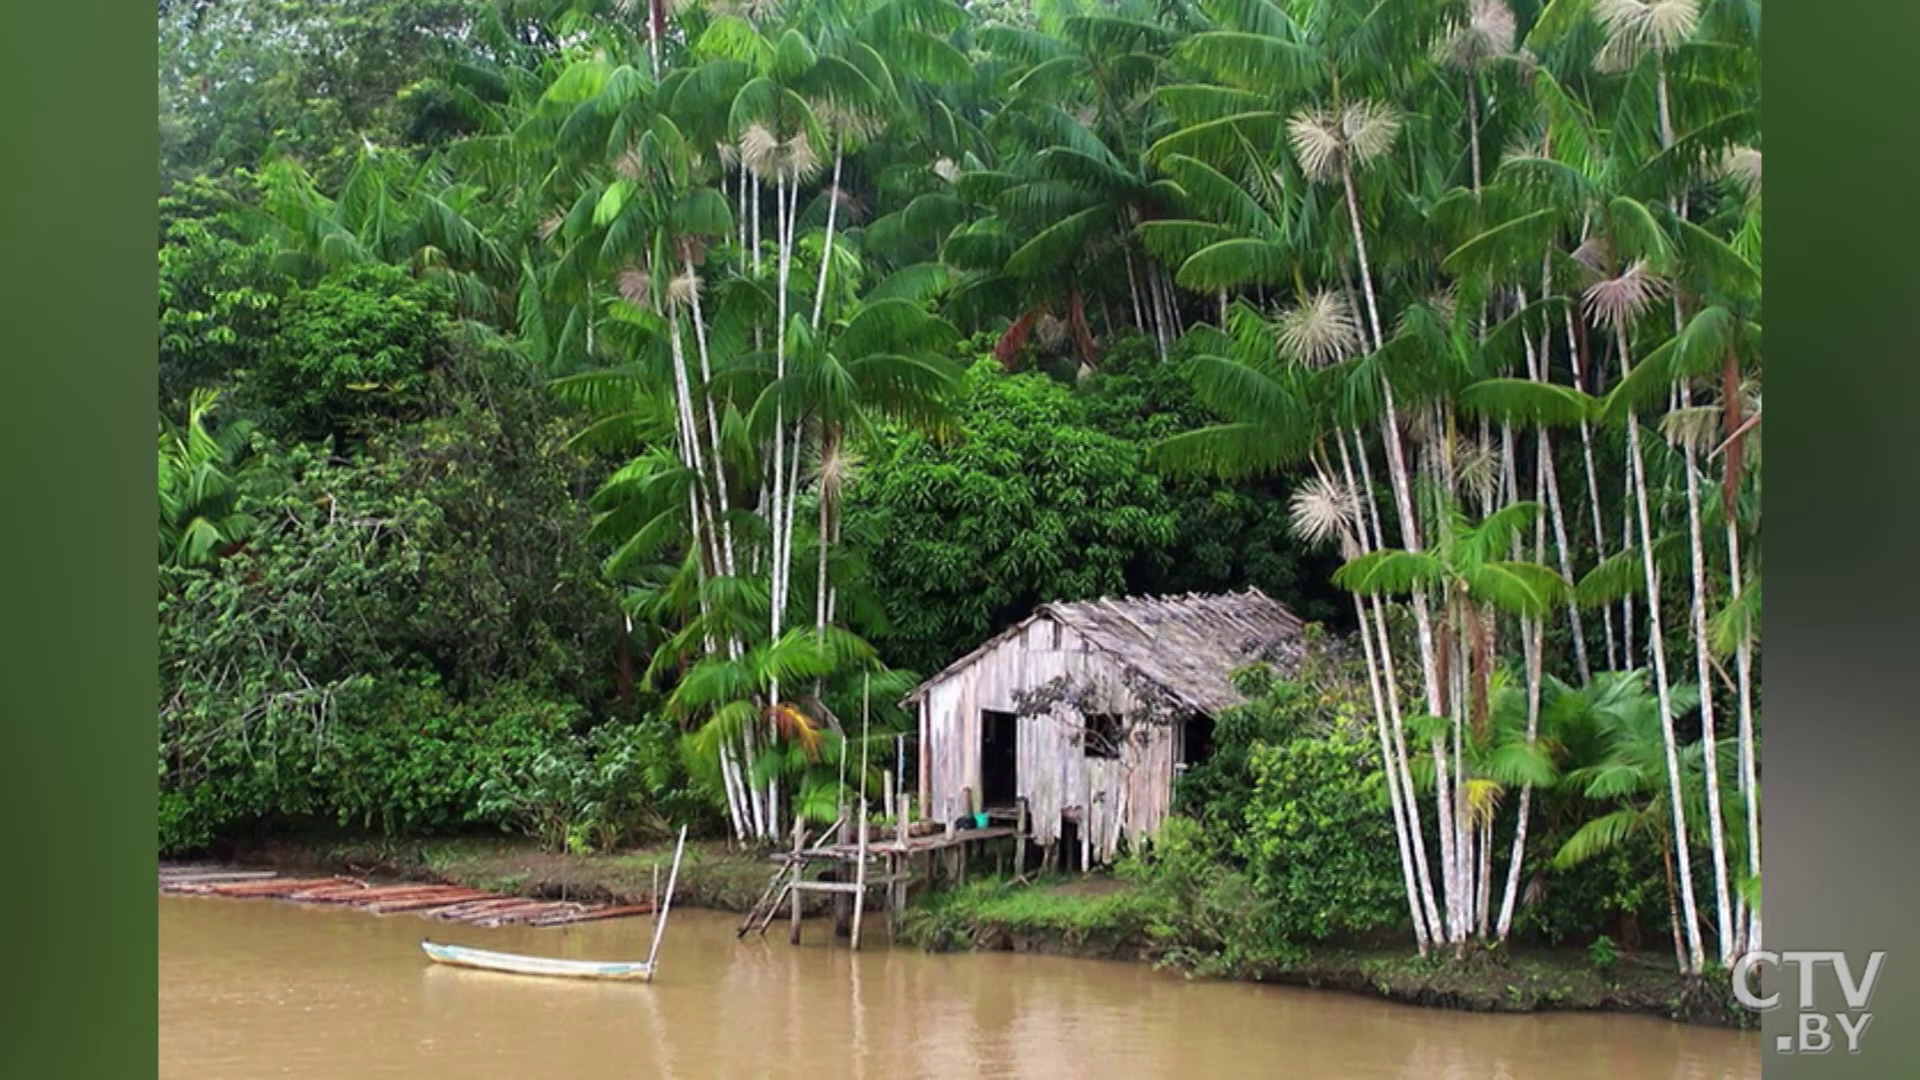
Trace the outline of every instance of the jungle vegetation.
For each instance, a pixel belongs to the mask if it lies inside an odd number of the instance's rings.
[[[1252,704],[1222,722],[1216,759],[1187,778],[1166,870],[1210,898],[1190,910],[1279,939],[1402,933],[1425,955],[1531,938],[1654,937],[1690,975],[1759,947],[1761,236],[1758,0],[553,0],[172,0],[159,4],[159,772],[161,849],[191,850],[238,831],[328,821],[398,834],[510,827],[575,852],[611,848],[690,818],[748,845],[785,836],[795,816],[832,822],[862,757],[890,760],[902,691],[1042,600],[1260,586],[1345,642],[1291,682],[1245,672]]]

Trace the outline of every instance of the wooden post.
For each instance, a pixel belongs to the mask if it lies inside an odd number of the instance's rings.
[[[793,831],[792,865],[791,869],[793,887],[790,892],[790,944],[799,946],[802,936],[802,892],[798,887],[804,874],[804,843],[805,835],[804,820],[796,815]]]
[[[854,895],[853,925],[852,929],[851,948],[857,952],[860,946],[862,923],[867,882],[867,868],[869,824],[864,812],[860,815],[857,850],[857,868],[856,873],[857,889]]]
[[[896,819],[894,842],[903,854],[889,856],[888,863],[889,888],[888,911],[889,940],[894,940],[898,922],[905,905],[907,890],[904,872],[909,864],[909,856],[904,854],[910,831],[905,812],[911,798],[902,790],[900,798],[901,816]]]
[[[850,937],[852,922],[852,897],[844,891],[836,891],[831,894],[834,926],[833,934],[836,940]],[[841,875],[836,872],[833,876],[837,879]]]
[[[1019,879],[1025,875],[1026,841],[1028,827],[1028,802],[1024,796],[1017,799],[1017,809],[1015,843],[1014,876]]]
[[[896,819],[896,812],[897,808],[894,782],[895,776],[890,770],[883,773],[884,779],[884,796],[885,800],[884,815],[890,819]]]
[[[660,904],[660,880],[659,867],[656,862],[652,867],[652,882],[650,899],[653,910],[658,912]]]
[[[653,940],[648,954],[646,979],[650,982],[656,969],[657,958],[664,934],[683,853],[687,827],[683,825],[680,832],[663,902],[658,911]]]

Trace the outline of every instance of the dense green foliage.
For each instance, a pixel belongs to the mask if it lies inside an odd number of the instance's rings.
[[[184,0],[160,4],[159,464],[160,846],[187,850],[245,830],[327,821],[391,833],[515,829],[556,850],[607,851],[681,820],[755,844],[834,819],[893,762],[905,688],[1043,601],[1259,587],[1344,635],[1286,678],[1246,673],[1247,705],[1217,718],[1216,754],[1180,781],[1181,816],[1125,866],[1145,899],[1126,916],[1205,966],[1258,968],[1310,943],[1410,931],[1422,955],[1526,935],[1557,941],[1672,939],[1683,973],[1758,945],[1761,255],[1758,3],[1753,0],[1384,0],[1038,0],[962,7],[947,0],[635,5],[599,0]]]

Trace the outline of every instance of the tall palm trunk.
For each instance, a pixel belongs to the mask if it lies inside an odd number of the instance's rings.
[[[711,392],[712,369],[704,316],[696,283],[690,294],[690,309],[700,367],[701,381],[700,396],[704,404],[712,465],[712,477],[718,509],[720,534],[720,573],[730,576],[736,572],[729,492],[722,452],[719,420]],[[683,257],[683,269],[690,280],[694,278],[694,267],[690,257]]]
[[[819,329],[832,259],[844,153],[842,146],[836,138],[834,165],[829,196],[828,211],[822,261],[820,267],[810,323],[815,330]]]
[[[1736,646],[1736,668],[1739,715],[1740,790],[1745,804],[1749,876],[1757,880],[1761,874],[1759,807],[1760,798],[1757,777],[1757,760],[1752,705],[1752,629],[1748,627],[1743,629]],[[1737,515],[1728,509],[1727,540],[1729,550],[1731,591],[1734,603],[1740,601],[1743,576],[1738,535]],[[1745,943],[1748,950],[1761,949],[1761,916],[1756,908],[1749,912]]]
[[[1719,789],[1710,657],[1706,610],[1706,572],[1700,522],[1699,480],[1692,447],[1686,446],[1682,453],[1686,484],[1691,564],[1692,609],[1697,675],[1699,683],[1707,809],[1715,886],[1716,922],[1721,965],[1730,966],[1733,935],[1726,852]],[[1675,141],[1665,56],[1656,54],[1656,88],[1661,149],[1670,151]],[[1676,335],[1684,328],[1681,300],[1677,290],[1672,300]],[[1691,397],[1687,379],[1681,379],[1679,390],[1682,406],[1690,405]],[[1685,204],[1676,199],[1669,200],[1675,213],[1684,220],[1687,212]],[[1701,960],[1695,955],[1696,969]]]
[[[1700,702],[1708,822],[1714,880],[1719,959],[1722,967],[1731,967],[1735,935],[1718,776],[1712,662],[1707,624],[1707,587],[1698,477],[1693,447],[1682,446],[1683,468],[1685,472],[1691,564],[1691,611]],[[1683,378],[1679,390],[1682,408],[1691,406],[1691,392]]]
[[[1403,885],[1419,954],[1423,957],[1428,955],[1431,942],[1431,933],[1422,907],[1421,896],[1414,874],[1408,817],[1409,807],[1404,805],[1399,777],[1399,762],[1395,753],[1390,733],[1384,694],[1381,683],[1381,665],[1377,659],[1365,597],[1355,594],[1354,604],[1362,641],[1364,658],[1368,671],[1368,684],[1376,721],[1376,730],[1388,792],[1403,880]],[[1353,547],[1364,550],[1364,545],[1353,538]]]
[[[1537,493],[1544,493],[1553,530],[1557,560],[1561,574],[1568,582],[1575,581],[1572,554],[1553,457],[1552,441],[1547,430],[1543,425],[1537,433],[1537,451],[1539,463],[1536,478]],[[1579,604],[1569,596],[1567,611],[1577,671],[1583,685],[1591,680],[1591,668]],[[1551,384],[1550,330],[1543,328],[1537,356],[1531,333],[1522,334],[1530,379],[1545,384]],[[1528,300],[1523,288],[1518,295],[1523,310]],[[1547,280],[1543,264],[1543,300]]]
[[[1420,816],[1417,793],[1413,785],[1393,652],[1384,602],[1377,595],[1370,598],[1381,675],[1392,734],[1392,749],[1415,867],[1419,901],[1432,943],[1444,941],[1444,926],[1435,896]],[[1364,447],[1357,430],[1351,431],[1366,486],[1356,485],[1352,457],[1348,453],[1345,436],[1338,436],[1344,474],[1349,489],[1361,493],[1365,514],[1357,514],[1363,549],[1373,550],[1383,544],[1379,512]]]
[[[1532,786],[1531,782],[1523,784],[1518,807],[1516,827],[1496,930],[1496,939],[1504,943],[1510,935],[1521,873],[1524,863],[1526,838],[1528,834]],[[1543,621],[1523,617],[1527,673],[1527,741],[1530,748],[1537,742],[1541,692],[1543,641]]]
[[[1608,554],[1591,425],[1583,415],[1579,423],[1588,499],[1595,551],[1603,561]],[[1600,390],[1597,377],[1592,392],[1587,389],[1585,336],[1583,331],[1576,331],[1576,320],[1579,316],[1575,305],[1570,303],[1564,315],[1564,326],[1574,389],[1579,392],[1598,394]],[[1607,605],[1601,608],[1607,668],[1616,671],[1623,665],[1632,666],[1631,649],[1623,659],[1617,652],[1612,605]],[[1623,536],[1623,543],[1630,543],[1631,530]],[[1586,239],[1588,226],[1583,223],[1582,242]]]
[[[1675,733],[1672,700],[1661,617],[1660,578],[1653,552],[1654,538],[1637,414],[1630,410],[1627,415],[1629,453],[1635,508],[1638,519],[1648,614],[1648,643],[1653,662],[1668,772],[1675,857],[1678,863],[1678,879],[1687,950],[1683,974],[1697,974],[1705,963],[1698,925],[1698,910],[1692,885],[1690,847],[1686,830],[1682,776]],[[1624,322],[1616,322],[1615,329],[1623,379],[1631,372],[1631,359]]]
[[[1418,518],[1412,500],[1410,481],[1391,381],[1383,373],[1381,381],[1384,411],[1383,429],[1390,479],[1400,523],[1402,546],[1410,551],[1422,551]],[[1446,780],[1446,752],[1437,738],[1432,747],[1437,769],[1436,800],[1440,804],[1442,861],[1447,870],[1449,940],[1456,944],[1464,942],[1464,928],[1458,917],[1464,906],[1457,869],[1460,828],[1458,809],[1449,813],[1450,794]],[[1351,168],[1344,160],[1341,169],[1346,205],[1356,253],[1373,349],[1377,352],[1385,343]],[[1422,673],[1429,712],[1437,713],[1442,701],[1431,616],[1425,591],[1416,591],[1413,596],[1417,638],[1421,655]]]

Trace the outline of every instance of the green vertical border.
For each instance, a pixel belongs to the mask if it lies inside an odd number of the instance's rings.
[[[151,868],[155,862],[153,720],[156,688],[153,529],[157,130],[154,82],[157,54],[144,3],[80,1],[12,6],[0,42],[0,70],[7,116],[0,190],[6,224],[0,243],[1,428],[7,441],[7,507],[0,516],[4,564],[4,739],[0,749],[9,938],[4,960],[18,994],[7,1010],[6,1074],[38,1077],[151,1076],[157,1054],[156,937]]]
[[[1919,636],[1915,528],[1920,519],[1915,447],[1920,425],[1920,341],[1915,340],[1920,280],[1920,143],[1915,142],[1912,109],[1920,100],[1920,8],[1910,3],[1802,3],[1775,3],[1764,59],[1772,111],[1766,133],[1767,193],[1775,214],[1765,265],[1770,306],[1768,383],[1775,421],[1764,428],[1773,459],[1766,508],[1772,531],[1766,647],[1764,914],[1768,949],[1886,950],[1860,1055],[1780,1056],[1775,1038],[1794,1030],[1799,996],[1793,971],[1775,979],[1782,1005],[1764,1019],[1767,1077],[1910,1076],[1920,1057],[1920,925],[1913,916],[1920,877],[1912,839],[1920,788],[1913,765],[1920,751]],[[1819,1005],[1829,1011],[1844,1004],[1830,970],[1814,984]]]

